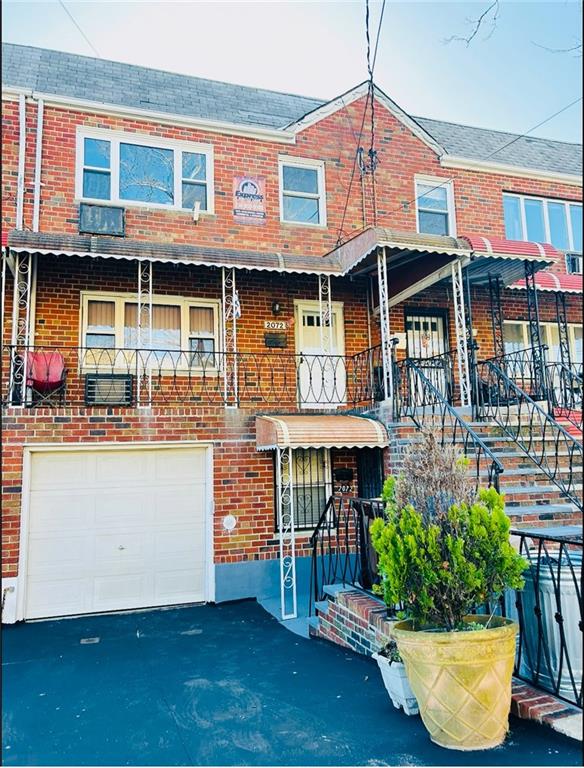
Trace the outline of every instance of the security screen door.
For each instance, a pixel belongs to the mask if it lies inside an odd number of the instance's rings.
[[[449,383],[449,377],[445,368],[445,361],[438,357],[448,352],[448,341],[446,327],[446,319],[444,314],[428,314],[412,311],[405,314],[405,322],[407,345],[407,356],[419,362],[419,366],[426,377],[447,399],[451,398]],[[417,398],[422,396],[418,391]]]

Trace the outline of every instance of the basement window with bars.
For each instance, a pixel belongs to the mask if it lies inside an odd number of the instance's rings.
[[[332,478],[330,450],[322,448],[293,449],[292,483],[295,513],[295,530],[314,531],[328,499],[332,493]],[[275,512],[275,530],[279,531],[277,505],[279,496],[278,477],[275,471],[275,497],[276,501]]]

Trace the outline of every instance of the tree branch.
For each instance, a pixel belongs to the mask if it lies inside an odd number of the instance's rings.
[[[490,14],[492,28],[487,38],[492,35],[498,19],[500,7],[499,0],[493,0],[489,6],[484,10],[478,18],[473,20],[467,19],[467,23],[473,24],[473,29],[467,37],[454,35],[442,41],[446,44],[453,42],[464,42],[467,47],[477,35],[481,28],[487,21]]]

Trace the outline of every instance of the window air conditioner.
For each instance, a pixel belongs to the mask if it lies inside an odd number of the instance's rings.
[[[129,374],[87,374],[85,377],[85,405],[126,405],[128,406],[133,404],[133,382],[134,376]]]

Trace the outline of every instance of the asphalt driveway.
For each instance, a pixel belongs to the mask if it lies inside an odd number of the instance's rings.
[[[374,662],[323,641],[301,639],[285,629],[253,601],[239,603],[33,623],[9,627],[3,630],[3,759],[5,765],[555,765],[581,765],[579,744],[542,727],[512,719],[507,744],[491,752],[462,753],[443,750],[430,742],[419,718],[406,716],[392,707]]]

